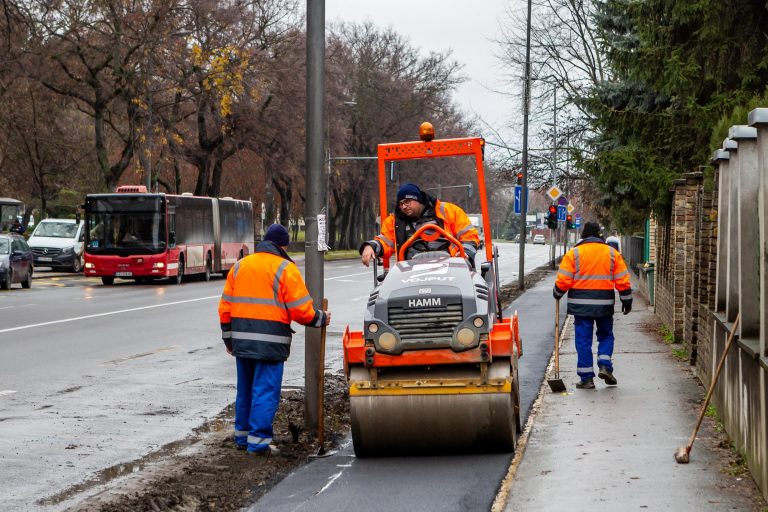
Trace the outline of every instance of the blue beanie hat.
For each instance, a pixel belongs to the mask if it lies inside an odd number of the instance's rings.
[[[423,194],[417,185],[411,183],[407,183],[400,186],[397,193],[397,203],[404,199],[412,199],[416,200],[421,203],[424,203]]]
[[[278,224],[274,224],[269,227],[265,236],[264,240],[273,242],[277,245],[281,247],[285,247],[289,245],[289,233],[282,225]]]

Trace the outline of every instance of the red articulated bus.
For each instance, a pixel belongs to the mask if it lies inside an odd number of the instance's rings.
[[[186,276],[198,274],[207,281],[212,273],[226,273],[241,258],[252,253],[254,247],[253,210],[251,201],[222,198],[200,197],[189,194],[175,195],[159,193],[147,193],[145,186],[120,186],[115,193],[87,194],[84,206],[86,227],[84,276],[100,277],[105,285],[113,284],[115,278],[132,279],[142,282],[169,277],[175,284],[181,284]]]

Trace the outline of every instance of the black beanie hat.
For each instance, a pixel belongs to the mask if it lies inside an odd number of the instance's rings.
[[[274,224],[269,227],[265,236],[264,240],[273,242],[277,245],[281,247],[285,247],[289,245],[289,233],[282,225],[278,224]]]
[[[598,223],[594,222],[586,222],[582,230],[581,234],[581,238],[583,239],[591,237],[600,237],[600,227]]]
[[[424,203],[423,195],[421,189],[416,185],[411,183],[407,183],[400,186],[397,193],[397,203],[404,199],[412,199],[416,200],[421,203]]]

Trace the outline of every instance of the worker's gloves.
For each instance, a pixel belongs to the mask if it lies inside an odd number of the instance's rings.
[[[622,301],[622,312],[625,316],[626,315],[631,312],[632,307],[632,303],[628,301],[626,302]]]
[[[553,295],[556,301],[558,301],[562,298],[561,297],[556,290],[553,290]]]

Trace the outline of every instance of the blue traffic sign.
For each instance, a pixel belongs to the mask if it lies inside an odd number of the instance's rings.
[[[564,205],[558,205],[557,209],[558,217],[558,221],[563,221],[563,223],[566,219],[567,207]]]
[[[521,192],[522,186],[517,185],[519,186],[515,186],[514,193],[514,214],[521,214]],[[528,202],[529,196],[529,190],[530,189],[526,188],[526,213],[527,215],[529,200]]]
[[[575,222],[575,226],[577,230],[578,229],[581,227],[581,215],[579,214],[575,214],[574,218]]]

